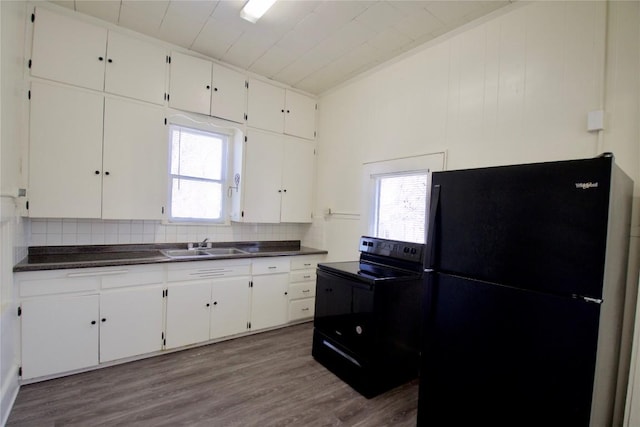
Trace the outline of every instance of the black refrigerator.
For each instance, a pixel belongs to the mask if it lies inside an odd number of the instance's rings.
[[[625,326],[625,301],[635,300],[638,288],[626,285],[633,183],[615,163],[611,153],[596,158],[439,172],[432,175],[425,263],[420,384],[417,422],[418,426],[617,426],[622,424],[632,329]]]

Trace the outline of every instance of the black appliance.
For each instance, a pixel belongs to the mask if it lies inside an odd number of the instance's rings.
[[[418,426],[621,426],[627,381],[631,331],[625,323],[624,306],[634,301],[638,288],[626,285],[631,206],[633,183],[616,165],[611,154],[599,158],[439,172],[432,175],[425,268],[425,303],[418,417]]]
[[[424,245],[363,236],[360,240],[360,261],[327,263],[318,264],[312,354],[314,358],[364,396],[370,398],[417,376],[419,365],[419,336],[421,319],[420,312]]]

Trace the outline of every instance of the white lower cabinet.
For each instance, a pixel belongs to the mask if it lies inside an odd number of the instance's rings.
[[[28,380],[80,371],[106,363],[159,352],[163,349],[172,349],[285,325],[289,322],[308,320],[313,317],[315,286],[315,268],[321,257],[313,256],[275,257],[170,263],[165,265],[149,265],[21,272],[14,275],[16,289],[20,299],[22,379]]]
[[[20,295],[22,378],[29,379],[79,370],[114,360],[150,353],[161,350],[163,327],[163,289],[164,275],[162,266],[129,266],[125,268],[99,268],[44,271],[18,273],[15,277],[18,291]]]
[[[41,298],[25,301],[21,304],[22,318],[22,379],[27,379],[94,366],[98,364],[99,318],[99,295],[85,295]]]
[[[178,263],[169,266],[167,291],[166,332],[166,348],[171,349],[245,332],[248,328],[249,310],[250,260],[234,260],[232,261],[221,261]]]
[[[127,357],[160,351],[162,347],[163,304],[162,293],[162,284],[149,287],[109,291],[101,294],[100,299],[100,362],[107,362]]]
[[[275,257],[263,260],[254,260],[252,267],[251,320],[251,330],[257,330],[282,325],[287,322],[288,284],[288,273],[290,269],[290,262],[288,257]]]

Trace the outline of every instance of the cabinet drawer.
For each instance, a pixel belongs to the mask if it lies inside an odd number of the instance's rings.
[[[19,293],[21,297],[25,297],[82,292],[95,291],[99,290],[101,281],[101,275],[102,271],[99,269],[73,269],[69,270],[43,271],[32,272],[16,273],[15,278],[19,287]]]
[[[185,263],[181,266],[169,266],[168,277],[168,282],[224,277],[228,277],[244,275],[250,275],[250,269],[251,265],[249,261],[245,260],[234,260],[236,261],[206,262],[202,262],[198,261]]]
[[[315,298],[308,298],[306,299],[291,301],[289,307],[289,321],[294,321],[303,319],[313,317],[314,313],[315,303]]]
[[[114,270],[121,273],[102,275],[102,289],[110,289],[137,286],[156,284],[162,284],[164,281],[164,268],[161,266],[128,266],[125,268]]]
[[[316,278],[316,274],[315,270],[301,270],[297,271],[290,271],[290,283],[303,282],[308,282],[310,281],[315,283]]]
[[[266,274],[285,273],[290,271],[290,262],[288,258],[271,258],[263,260],[257,260],[253,261],[252,271],[254,275]]]
[[[316,286],[315,282],[308,282],[304,283],[300,283],[290,284],[289,289],[289,296],[290,300],[305,298],[311,297],[315,296],[315,292]]]
[[[316,269],[318,262],[318,257],[314,256],[298,256],[291,259],[291,270],[312,269]]]

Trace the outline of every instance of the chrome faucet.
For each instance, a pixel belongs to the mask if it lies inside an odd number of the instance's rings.
[[[208,240],[208,238],[206,238],[201,242],[200,241],[199,246],[200,248],[204,248],[206,247],[206,243]]]

